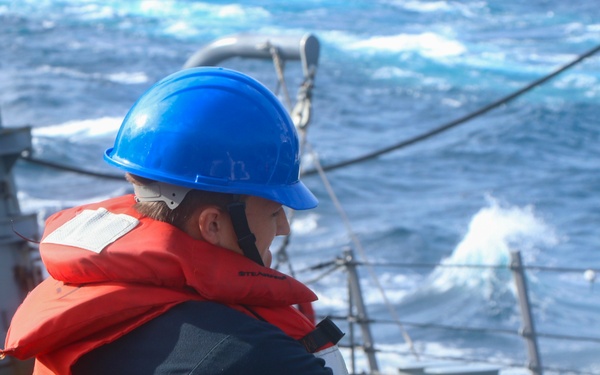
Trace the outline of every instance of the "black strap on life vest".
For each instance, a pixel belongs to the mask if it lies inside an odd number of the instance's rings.
[[[306,349],[310,353],[315,353],[318,349],[327,344],[330,343],[334,345],[338,343],[341,338],[345,335],[333,322],[329,317],[327,317],[319,323],[318,323],[315,329],[302,338],[298,340]]]
[[[237,200],[236,201],[227,205],[227,208],[231,218],[232,224],[238,240],[237,241],[245,256],[261,266],[264,266],[261,256],[255,244],[256,238],[250,230],[245,211],[245,203],[241,201]]]

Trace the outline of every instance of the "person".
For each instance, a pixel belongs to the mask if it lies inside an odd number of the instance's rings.
[[[35,357],[34,374],[288,374],[348,374],[336,342],[344,335],[328,319],[316,326],[293,306],[314,301],[317,295],[300,282],[271,268],[270,245],[275,236],[290,233],[284,206],[299,210],[314,208],[318,200],[299,179],[299,142],[293,123],[282,104],[264,85],[244,74],[226,68],[201,67],[182,70],[159,81],[141,96],[126,115],[113,145],[103,156],[108,163],[125,171],[127,180],[133,184],[133,194],[65,210],[48,217],[39,252],[50,276],[28,295],[13,318],[2,354],[22,359]]]

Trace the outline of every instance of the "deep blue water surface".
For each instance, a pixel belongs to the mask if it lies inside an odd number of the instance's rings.
[[[34,157],[106,173],[117,173],[102,161],[102,152],[110,146],[121,119],[137,97],[155,81],[177,70],[199,48],[217,38],[243,31],[270,35],[314,33],[322,45],[314,97],[314,113],[307,138],[323,166],[347,160],[426,132],[501,98],[556,69],[600,44],[600,8],[597,1],[530,1],[508,0],[446,1],[249,1],[245,2],[106,0],[0,0],[0,109],[4,126],[33,125]],[[526,265],[600,269],[600,115],[600,55],[588,59],[554,79],[511,102],[447,132],[372,160],[329,172],[328,178],[362,247],[357,249],[318,175],[306,176],[306,183],[321,199],[319,209],[294,214],[293,237],[288,251],[296,271],[340,255],[343,248],[352,245],[360,258],[379,263],[439,263],[509,265],[510,251],[521,250]],[[520,322],[512,278],[508,269],[389,267],[372,268],[394,310],[403,321],[519,329]],[[549,272],[530,270],[528,276],[536,326],[540,332],[600,338],[600,290],[584,279],[583,272]],[[127,192],[126,183],[50,169],[20,161],[16,169],[22,211],[40,213],[40,220],[61,208]],[[518,336],[417,329],[406,327],[421,355],[483,358],[522,364],[526,361],[525,346]],[[543,365],[600,374],[599,343],[539,338]],[[338,272],[310,284],[322,298],[315,306],[321,314],[343,315],[346,311],[346,274]],[[378,347],[388,352],[380,355],[381,367],[392,373],[401,361],[412,359],[397,325],[373,327]],[[275,74],[272,62],[234,59],[222,65],[249,73],[275,89]],[[363,286],[371,315],[381,319],[392,319],[373,278],[362,268]],[[289,90],[295,96],[300,70],[291,61],[287,67]],[[299,272],[296,277],[307,282],[319,275]],[[525,369],[504,369],[503,373],[525,373]],[[309,169],[313,165],[314,156],[305,158]]]

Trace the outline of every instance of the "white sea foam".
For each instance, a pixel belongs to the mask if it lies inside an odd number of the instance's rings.
[[[515,251],[520,251],[524,259],[533,260],[540,247],[557,245],[559,241],[554,229],[536,215],[532,206],[519,207],[502,205],[492,197],[488,197],[488,205],[475,214],[471,220],[467,232],[462,240],[456,247],[451,255],[442,262],[444,266],[436,269],[430,276],[430,280],[433,286],[440,291],[444,291],[459,286],[478,288],[484,287],[486,295],[490,292],[488,288],[494,288],[496,275],[495,269],[466,268],[456,267],[444,267],[450,265],[474,265],[507,266],[510,262],[510,252]]]
[[[294,234],[301,235],[310,233],[315,231],[318,227],[318,222],[319,216],[315,213],[310,213],[299,217],[295,217],[291,224],[291,229]]]
[[[265,8],[258,6],[243,6],[239,4],[214,4],[200,2],[196,3],[190,3],[186,10],[183,18],[187,18],[193,20],[195,16],[202,14],[206,16],[197,21],[205,22],[206,18],[227,19],[251,19],[255,20],[270,17],[270,12]],[[181,20],[181,8],[177,2],[172,2],[167,8],[169,12]],[[164,6],[163,2],[147,1],[145,3],[154,3],[145,7],[145,10],[159,11],[164,12]],[[159,9],[155,9],[157,4]]]
[[[68,77],[79,80],[86,80],[86,79],[102,81],[110,81],[122,84],[139,84],[148,82],[149,79],[145,72],[118,72],[110,73],[88,72],[83,72],[79,70],[61,67],[57,67],[48,65],[42,65],[37,70],[38,73],[45,74],[51,74]],[[77,46],[72,46],[75,48],[80,48]]]
[[[72,4],[65,8],[65,13],[79,16],[81,19],[91,21],[104,19],[113,18],[116,14],[115,8],[111,7],[110,5],[86,4],[81,5],[77,4]]]
[[[122,118],[116,117],[104,117],[95,119],[70,121],[60,124],[50,126],[33,128],[32,131],[34,141],[35,143],[36,138],[42,137],[49,138],[53,137],[74,138],[81,139],[92,138],[100,136],[116,134],[121,124]]]
[[[405,9],[420,12],[429,12],[448,11],[452,9],[448,2],[444,1],[434,1],[430,2],[416,1],[402,1],[398,3]]]
[[[116,73],[112,73],[105,76],[109,80],[117,83],[128,84],[139,84],[148,82],[149,80],[148,76],[143,72],[118,72]]]
[[[380,108],[406,99],[406,110],[414,104],[411,129],[433,119],[452,118],[514,90],[568,62],[598,42],[600,23],[590,18],[589,6],[574,3],[566,13],[547,14],[554,2],[539,4],[513,2],[457,2],[398,0],[352,3],[322,2],[305,5],[262,2],[258,5],[180,1],[23,0],[0,5],[0,14],[6,15],[7,68],[0,78],[5,84],[2,108],[6,123],[31,123],[41,116],[54,127],[34,129],[34,136],[46,146],[40,156],[67,162],[93,168],[103,149],[95,137],[109,137],[121,121],[114,118],[114,127],[98,121],[94,126],[77,121],[62,124],[69,110],[77,119],[90,101],[65,105],[47,95],[67,89],[73,96],[93,94],[100,113],[114,110],[114,98],[94,87],[144,83],[147,75],[178,68],[188,52],[213,38],[245,30],[279,33],[314,32],[322,43],[322,53],[316,82],[314,139],[325,160],[349,157],[380,148],[391,140],[373,127],[390,119]],[[593,108],[600,93],[591,58],[484,120],[488,151],[513,150],[515,158],[496,158],[497,165],[512,164],[510,170],[521,176],[518,186],[506,183],[507,175],[492,172],[485,180],[472,173],[469,162],[477,153],[451,160],[460,137],[451,139],[449,153],[416,147],[405,153],[388,154],[379,161],[361,164],[330,175],[334,188],[342,185],[340,200],[362,208],[348,211],[360,220],[359,237],[377,239],[364,229],[364,217],[380,217],[370,224],[375,228],[394,220],[406,220],[414,230],[407,244],[425,252],[422,260],[432,259],[444,246],[451,254],[445,262],[508,264],[508,250],[522,249],[526,264],[596,267],[598,260],[593,233],[596,220],[593,173],[585,173],[585,168],[566,168],[564,159],[588,166],[597,165],[597,154],[587,147],[593,137]],[[472,296],[489,286],[505,288],[511,283],[509,270],[483,272],[479,269],[438,269],[428,278],[420,273],[397,277],[390,272],[379,275],[389,298],[408,321],[492,325],[502,322],[512,326],[517,308],[486,314],[492,306]],[[546,283],[541,294],[540,285],[531,284],[536,322],[548,333],[591,334],[588,327],[597,326],[597,282],[593,289],[580,273],[570,273]],[[17,162],[18,186],[28,194],[19,196],[24,211],[46,213],[118,190],[109,182]],[[324,196],[317,217],[299,213],[293,231],[291,255],[296,271],[333,258],[349,241],[340,221]],[[414,336],[419,351],[444,356],[497,357],[506,349],[520,352],[521,348],[497,347],[495,338],[479,345],[480,334],[463,333],[445,342],[433,332]],[[491,188],[508,197],[517,194],[524,202],[545,201],[538,208],[490,203],[476,213],[461,242],[449,234],[456,221],[456,200],[469,199],[460,194],[468,183],[472,192]],[[594,373],[596,360],[576,344],[545,340],[543,363],[549,366],[574,367]],[[348,311],[345,273],[335,272],[316,284],[321,295],[319,313]],[[396,355],[384,350],[408,352],[396,327],[372,325],[390,340],[386,343],[376,338],[380,368],[386,373],[397,373]],[[548,183],[548,174],[527,174],[531,165],[513,164],[519,156],[529,156],[539,148],[561,152],[543,154],[535,168],[548,168],[560,183]],[[383,315],[380,297],[362,266],[360,273],[372,317]],[[412,187],[423,192],[419,204],[410,204],[408,212],[399,214],[408,199],[404,191],[390,192],[389,186]],[[542,220],[543,215],[561,223],[560,231],[572,236],[572,242],[547,250],[557,240],[553,229]],[[565,131],[538,144],[535,134],[541,122],[551,128],[561,124]],[[391,235],[369,254],[389,255],[401,245]],[[368,96],[395,87],[406,88],[414,97]],[[455,347],[474,340],[482,349],[497,348],[492,356],[479,349],[450,351]],[[357,177],[369,182],[373,188],[344,188]],[[140,51],[114,54],[114,48],[127,49],[138,36]],[[440,228],[424,215],[436,204]],[[451,83],[451,94],[425,95],[432,88],[444,89]],[[115,61],[115,68],[93,64],[89,61]],[[429,186],[430,179],[418,169],[445,183]],[[392,138],[404,139],[404,128],[400,126]],[[86,20],[86,4],[98,4]],[[440,164],[448,164],[447,173],[436,175]],[[501,293],[498,304],[515,302]],[[541,299],[551,295],[552,312]],[[123,97],[133,99],[134,90],[123,90]],[[390,204],[379,204],[383,194],[389,195]],[[91,59],[65,59],[82,53]],[[272,64],[265,63],[265,75],[273,72]],[[415,17],[402,22],[397,13]],[[185,37],[190,43],[168,43]],[[83,139],[82,144],[73,144],[70,137]],[[438,192],[445,200],[429,199]],[[523,13],[510,13],[517,4]],[[144,56],[151,64],[139,65]],[[463,106],[457,114],[450,109]],[[548,99],[538,104],[539,95]]]
[[[426,32],[419,34],[402,34],[386,36],[374,36],[370,38],[356,41],[348,46],[349,49],[360,49],[369,52],[388,52],[395,53],[409,51],[418,52],[425,56],[434,58],[439,57],[445,57],[461,55],[467,51],[466,47],[460,42],[432,32]]]
[[[414,365],[419,361],[425,361],[439,362],[441,361],[431,360],[429,356],[433,356],[433,358],[466,358],[474,356],[473,350],[459,348],[436,342],[415,342],[416,349],[420,356],[418,360],[411,353],[410,346],[403,341],[401,337],[400,330],[398,330],[398,344],[386,344],[378,343],[377,348],[381,351],[377,353],[378,366],[381,373],[386,374],[392,374],[397,373],[399,368],[409,365]],[[363,351],[357,350],[354,354],[356,373],[369,372],[369,362]],[[502,369],[501,375],[526,375],[530,372],[525,369]],[[346,361],[347,366],[351,368],[352,352],[347,348],[343,348],[341,351]],[[507,360],[503,357],[498,357],[498,362]],[[449,360],[440,362],[453,362]]]

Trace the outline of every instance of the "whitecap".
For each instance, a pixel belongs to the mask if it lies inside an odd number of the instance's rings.
[[[100,136],[116,134],[122,122],[122,118],[118,117],[102,117],[102,118],[83,120],[76,120],[70,121],[60,124],[42,127],[37,127],[32,129],[32,133],[34,141],[38,138],[42,137],[47,138],[51,138],[55,137],[62,138],[92,138]]]
[[[291,231],[296,235],[308,234],[314,231],[318,228],[318,223],[319,215],[314,213],[310,213],[305,215],[301,217],[295,217],[291,224]]]
[[[427,32],[419,34],[402,34],[386,36],[374,36],[370,38],[350,43],[347,48],[353,50],[363,50],[370,53],[381,52],[397,53],[402,52],[417,52],[425,56],[434,58],[441,57],[457,56],[465,53],[467,49],[462,43],[432,32]]]
[[[139,84],[148,82],[149,80],[148,76],[143,72],[116,72],[118,73],[113,73],[106,75],[107,79],[114,82],[124,84]]]
[[[490,266],[509,266],[512,251],[520,251],[525,259],[532,261],[540,248],[555,246],[560,242],[554,228],[536,215],[533,206],[528,205],[523,207],[501,205],[498,200],[490,196],[487,200],[489,205],[481,209],[473,216],[469,224],[467,232],[450,256],[442,261],[442,266],[436,268],[429,278],[431,285],[441,293],[457,286],[461,286],[480,289],[485,295],[491,295],[494,288],[508,289],[512,288],[512,280],[508,278],[504,279],[498,275],[497,270],[490,268],[448,267],[452,265],[477,266],[483,265]]]

